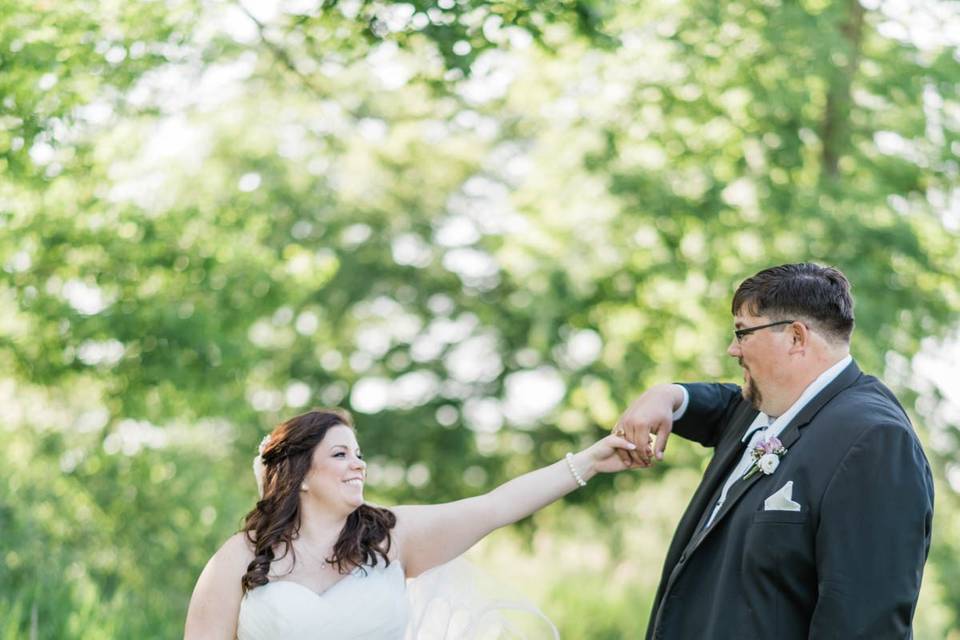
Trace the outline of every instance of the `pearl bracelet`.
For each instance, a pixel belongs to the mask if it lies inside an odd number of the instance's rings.
[[[573,463],[573,454],[568,452],[565,456],[566,463],[573,477],[579,486],[583,487],[587,485],[587,483],[576,469]]]

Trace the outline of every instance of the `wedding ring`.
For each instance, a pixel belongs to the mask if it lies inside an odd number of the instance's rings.
[[[621,437],[625,437],[625,431],[621,428],[618,427],[614,432],[614,435]]]

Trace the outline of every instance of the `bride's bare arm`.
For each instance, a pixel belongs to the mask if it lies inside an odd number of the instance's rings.
[[[184,636],[184,640],[232,640],[236,638],[238,617],[242,595],[241,580],[249,563],[254,557],[243,533],[238,533],[231,537],[210,559],[200,575],[191,598],[187,615]]]
[[[406,505],[393,508],[398,520],[394,530],[401,561],[408,577],[412,577],[458,556],[493,530],[520,520],[576,489],[578,485],[565,459],[518,477],[481,496],[438,505]],[[572,457],[573,466],[585,482],[599,472],[617,472],[629,467],[616,453],[619,449],[633,449],[634,445],[622,438],[610,435]]]

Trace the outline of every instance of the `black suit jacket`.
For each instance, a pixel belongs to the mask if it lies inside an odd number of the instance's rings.
[[[690,395],[689,407],[672,432],[715,449],[714,456],[679,525],[667,555],[646,638],[671,640],[717,638],[744,640],[756,638],[801,639],[908,638],[931,537],[933,486],[929,465],[903,408],[885,385],[852,364],[807,404],[779,436],[787,451],[773,475],[756,474],[731,486],[725,504],[709,527],[702,526],[727,478],[745,450],[741,438],[757,414],[734,385],[684,384]],[[801,505],[801,511],[764,511],[764,500],[792,480],[792,499]]]

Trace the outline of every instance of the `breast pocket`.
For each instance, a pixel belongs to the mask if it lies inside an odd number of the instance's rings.
[[[759,511],[753,516],[753,524],[764,523],[801,524],[805,523],[808,518],[808,512],[803,511],[769,510],[771,511]]]
[[[795,573],[813,569],[814,553],[813,534],[810,524],[809,511],[758,511],[753,515],[751,523],[747,528],[741,569],[747,579],[765,576],[783,576],[784,572]]]

